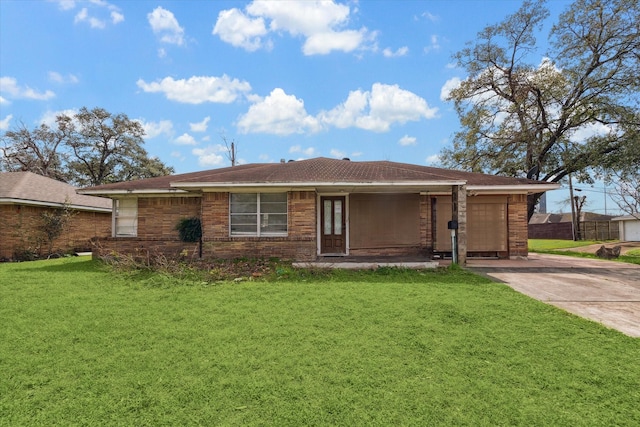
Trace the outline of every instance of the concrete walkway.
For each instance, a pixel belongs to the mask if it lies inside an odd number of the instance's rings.
[[[632,337],[640,337],[640,265],[600,260],[576,258],[557,255],[537,254],[531,253],[528,260],[468,260],[467,267],[472,271],[486,275],[494,279],[505,283],[514,289],[528,296],[553,305],[580,316],[598,322]]]

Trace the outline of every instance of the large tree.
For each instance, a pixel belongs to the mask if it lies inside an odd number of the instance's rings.
[[[65,137],[62,133],[43,124],[31,131],[21,122],[16,129],[7,131],[2,138],[0,165],[0,170],[13,171],[29,171],[58,180],[64,181],[66,178],[64,169],[65,157],[61,149]]]
[[[618,168],[621,152],[632,153],[634,158],[623,158],[626,164],[640,164],[640,152],[628,148],[637,143],[637,130],[640,125],[639,101],[640,81],[640,7],[637,0],[577,0],[559,17],[550,34],[550,51],[543,57],[537,55],[536,35],[549,14],[543,1],[525,1],[519,10],[499,24],[489,26],[479,33],[476,39],[455,55],[458,64],[466,70],[469,76],[450,92],[449,100],[453,101],[461,123],[461,130],[455,134],[452,147],[444,150],[442,156],[444,164],[470,170],[556,182],[573,173],[585,180],[588,172],[605,164],[612,170]],[[528,201],[528,215],[533,214],[539,195],[532,195]]]
[[[165,175],[173,173],[173,168],[162,163],[159,159],[149,156],[143,145],[144,129],[140,123],[129,119],[124,113],[112,114],[101,108],[88,109],[84,106],[79,112],[72,115],[62,114],[57,116],[55,129],[43,124],[31,131],[23,125],[16,130],[6,132],[3,137],[2,169],[12,171],[20,170],[30,171],[81,186],[89,186]]]

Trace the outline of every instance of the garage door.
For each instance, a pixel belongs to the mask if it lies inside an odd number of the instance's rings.
[[[467,198],[467,252],[504,252],[508,250],[507,227],[507,196],[479,196]],[[451,219],[452,212],[451,203],[451,197],[439,196],[432,200],[435,204],[434,214],[435,232],[434,250],[440,252],[451,252],[451,239],[447,224]]]
[[[623,237],[625,241],[640,241],[640,221],[629,220],[631,221],[622,221],[623,227],[624,227],[623,231],[624,237]]]

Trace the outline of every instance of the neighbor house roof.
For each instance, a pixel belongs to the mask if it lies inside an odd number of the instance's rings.
[[[66,183],[29,172],[0,172],[0,203],[60,207],[68,203],[72,209],[110,212],[112,203],[109,199],[77,194],[76,188]]]
[[[242,165],[231,167],[105,185],[83,189],[81,193],[108,195],[128,193],[181,192],[238,188],[316,188],[353,190],[367,188],[379,190],[386,188],[436,190],[446,191],[453,185],[466,184],[469,191],[493,191],[498,190],[516,192],[540,192],[558,188],[558,185],[521,178],[504,177],[386,161],[369,161],[361,162],[324,158],[276,163],[264,163]]]
[[[612,217],[612,221],[640,221],[640,212],[630,215],[621,216],[613,218]]]

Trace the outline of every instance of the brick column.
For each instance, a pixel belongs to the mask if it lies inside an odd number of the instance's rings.
[[[452,219],[458,223],[457,236],[457,258],[460,265],[466,265],[467,251],[467,234],[466,230],[467,224],[467,198],[466,185],[461,185],[457,186],[452,186]]]

